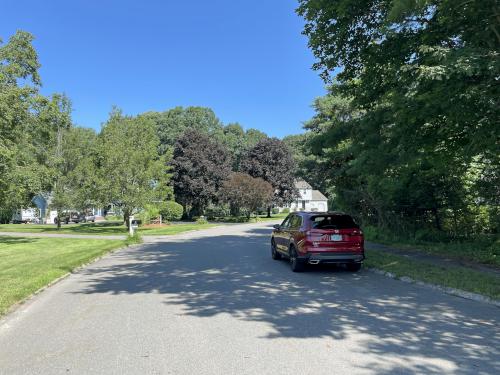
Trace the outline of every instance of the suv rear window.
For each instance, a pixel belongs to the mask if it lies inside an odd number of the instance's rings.
[[[359,228],[359,225],[355,223],[351,216],[345,215],[319,215],[311,217],[312,225],[312,229],[338,229]]]

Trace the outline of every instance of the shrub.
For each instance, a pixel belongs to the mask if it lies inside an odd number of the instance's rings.
[[[279,209],[275,207],[276,208],[272,208],[272,214],[278,214],[279,213]]]
[[[196,219],[196,223],[199,224],[207,224],[208,222],[206,218],[204,217],[206,216],[201,216],[197,218]]]
[[[160,206],[159,212],[162,216],[162,220],[167,221],[174,221],[179,220],[182,218],[183,214],[183,206],[178,203],[174,201],[165,201],[167,202],[163,202]]]
[[[230,216],[230,211],[228,207],[224,206],[214,206],[216,207],[211,207],[205,210],[205,215],[208,219],[209,220],[217,220],[217,219],[226,217]]]
[[[160,210],[158,205],[152,204],[147,204],[142,211],[138,214],[136,218],[140,220],[142,224],[149,224],[151,220],[157,218],[160,214]]]
[[[284,213],[288,214],[290,211],[290,209],[288,208],[284,208],[282,211],[282,213]]]

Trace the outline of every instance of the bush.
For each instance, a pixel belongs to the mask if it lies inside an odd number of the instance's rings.
[[[288,214],[290,211],[290,209],[288,208],[284,208],[282,211],[282,213],[284,213]]]
[[[279,214],[279,209],[277,208],[272,208],[272,214]]]
[[[204,217],[206,216],[201,216],[197,218],[195,219],[197,220],[195,220],[197,224],[207,224],[208,222],[206,218]]]
[[[165,201],[167,202],[163,202],[160,206],[159,212],[162,216],[162,220],[167,221],[176,221],[181,219],[183,215],[183,206],[178,203],[174,201]]]
[[[205,210],[205,216],[206,216],[208,220],[215,220],[229,216],[230,216],[230,211],[228,207],[220,206],[216,206],[218,207],[211,207]]]
[[[142,211],[138,214],[136,218],[140,220],[142,224],[149,224],[151,220],[157,218],[160,214],[160,210],[158,205],[152,204],[147,204]]]

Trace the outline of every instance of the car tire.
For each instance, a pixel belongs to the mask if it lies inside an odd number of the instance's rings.
[[[294,272],[301,272],[304,270],[305,264],[298,259],[297,254],[295,247],[291,246],[289,252],[289,257],[291,270]]]
[[[277,250],[276,244],[274,239],[272,239],[271,242],[271,253],[272,259],[276,260],[280,260],[282,257],[281,255]]]
[[[351,272],[357,272],[361,269],[362,263],[347,263],[346,266],[347,270]]]

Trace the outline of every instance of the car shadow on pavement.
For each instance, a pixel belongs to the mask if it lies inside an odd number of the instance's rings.
[[[330,338],[334,340],[358,339],[359,357],[368,352],[377,359],[362,368],[377,373],[401,373],[401,369],[414,373],[442,373],[446,367],[449,372],[498,373],[500,340],[498,326],[498,308],[487,306],[476,310],[476,303],[394,280],[363,270],[358,273],[350,273],[339,267],[309,267],[305,273],[292,273],[286,261],[273,261],[269,254],[269,229],[249,229],[242,235],[223,235],[174,240],[128,249],[113,255],[119,259],[112,267],[91,267],[82,271],[89,281],[80,293],[105,293],[120,294],[159,293],[165,295],[164,303],[182,306],[185,315],[204,317],[227,313],[240,320],[264,322],[272,326],[272,331],[260,339],[297,338]]]

